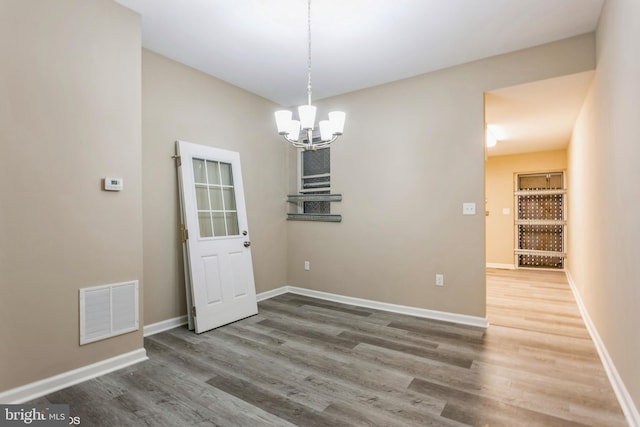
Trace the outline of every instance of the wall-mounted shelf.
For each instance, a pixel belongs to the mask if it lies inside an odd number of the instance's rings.
[[[342,218],[340,214],[293,214],[289,213],[287,219],[297,221],[308,221],[329,222],[341,222]]]
[[[337,202],[342,200],[342,194],[297,194],[295,195],[287,195],[287,201],[291,203],[310,202],[321,202],[325,201],[330,202]]]
[[[556,220],[534,219],[519,219],[515,221],[515,225],[525,225],[534,226],[538,225],[543,226],[561,226],[566,225],[566,220]]]
[[[514,252],[518,255],[526,255],[546,257],[562,257],[562,258],[566,257],[566,252],[549,251],[539,250],[519,249],[515,249]]]
[[[342,201],[342,194],[295,194],[293,195],[288,195],[287,200],[289,203],[301,205],[306,202],[338,202]],[[342,218],[341,214],[317,213],[288,213],[287,220],[300,221],[334,222],[341,222]]]
[[[530,189],[528,190],[519,190],[514,192],[515,196],[520,196],[541,195],[557,195],[566,194],[566,189]]]

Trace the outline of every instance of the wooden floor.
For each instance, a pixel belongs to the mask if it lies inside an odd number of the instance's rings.
[[[85,426],[362,426],[571,426],[575,425],[625,426],[624,418],[562,273],[488,270],[488,312],[491,325],[488,330],[411,317],[287,294],[259,303],[261,314],[198,336],[182,327],[144,339],[150,360],[46,396],[33,403],[66,403]]]

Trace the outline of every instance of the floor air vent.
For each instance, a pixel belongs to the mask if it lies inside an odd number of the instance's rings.
[[[138,281],[127,282],[80,289],[80,345],[81,345],[137,330],[139,326],[138,305]]]

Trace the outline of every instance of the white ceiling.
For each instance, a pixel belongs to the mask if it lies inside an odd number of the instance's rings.
[[[313,93],[314,100],[357,90],[448,67],[593,31],[596,27],[604,0],[313,0],[311,6]],[[306,103],[307,37],[307,0],[114,0],[142,15],[142,43],[144,47],[223,80],[284,106]],[[493,91],[487,95],[487,122],[500,126],[499,144],[487,151],[490,156],[563,148],[568,144],[573,126],[593,73],[582,74]]]
[[[494,128],[494,134],[499,141],[496,146],[487,149],[487,154],[491,156],[561,149],[566,148],[571,136],[574,124],[591,82],[594,71],[575,74],[486,92],[485,103],[485,121]]]
[[[312,58],[314,99],[336,95],[495,55],[525,48],[593,31],[596,27],[603,0],[312,0]],[[307,42],[307,0],[115,0],[142,15],[142,41],[144,47],[226,81],[284,106],[304,104],[306,95]]]

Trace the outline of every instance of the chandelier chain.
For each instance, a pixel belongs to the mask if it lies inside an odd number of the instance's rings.
[[[279,134],[294,147],[306,150],[315,150],[327,147],[339,137],[343,134],[345,117],[345,113],[341,111],[333,111],[329,113],[329,120],[321,120],[318,124],[319,134],[314,138],[313,134],[315,126],[316,107],[311,104],[312,92],[312,51],[311,28],[311,0],[307,0],[307,46],[308,50],[307,63],[307,106],[298,106],[298,113],[299,120],[293,120],[291,111],[284,110],[276,111],[276,122]],[[301,136],[304,140],[300,141]]]
[[[308,17],[307,22],[308,34],[308,70],[307,68],[308,74],[308,82],[307,89],[308,101],[308,105],[311,105],[312,83],[311,85],[311,24],[311,0],[308,0]]]

